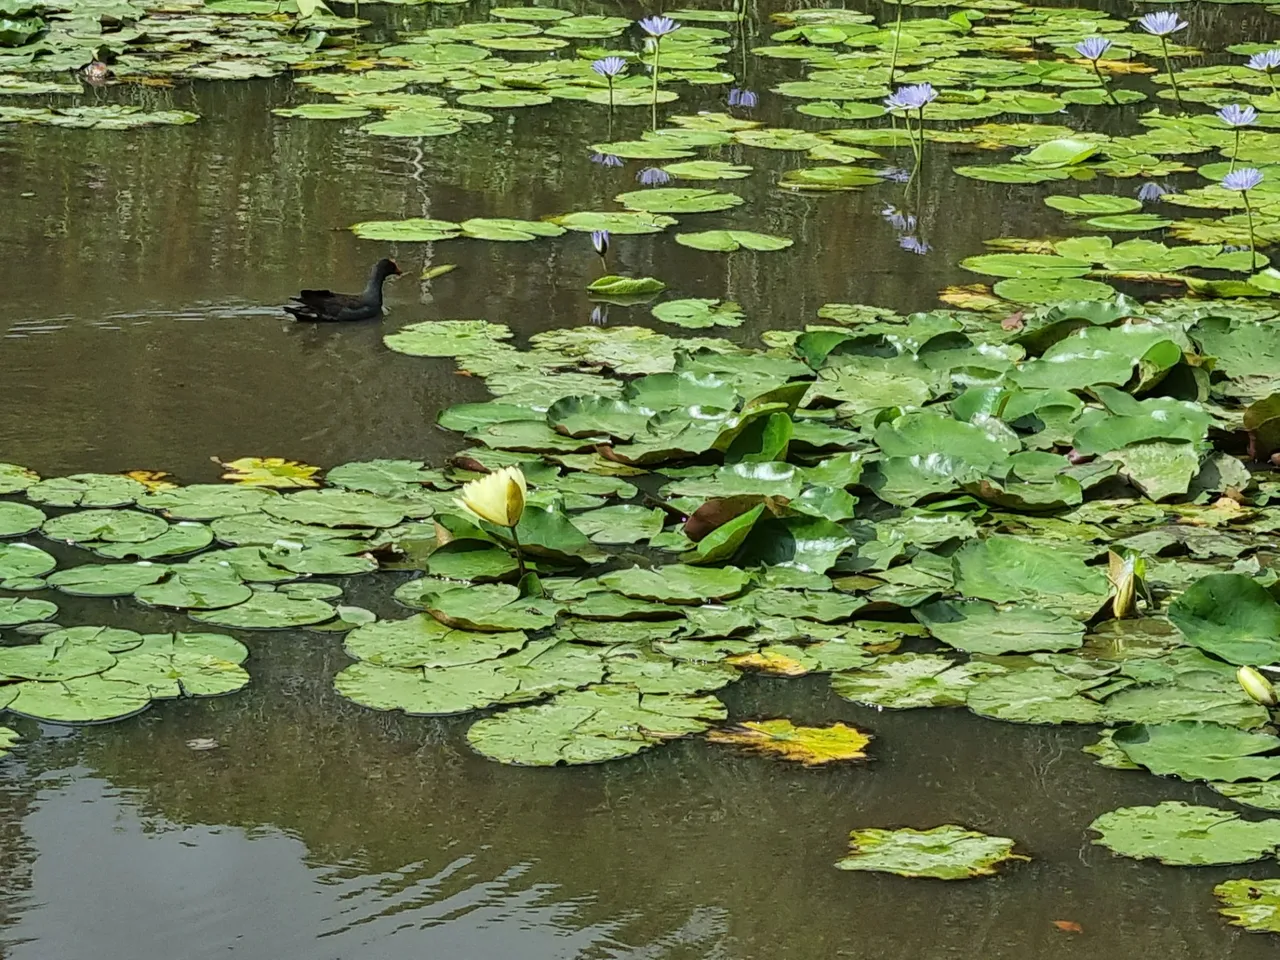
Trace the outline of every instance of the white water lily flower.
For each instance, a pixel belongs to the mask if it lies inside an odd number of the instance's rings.
[[[1277,697],[1273,685],[1255,668],[1247,666],[1241,666],[1237,672],[1237,679],[1244,691],[1254,701],[1264,706],[1273,707],[1277,704]]]
[[[509,466],[469,482],[463,486],[458,504],[483,519],[497,525],[512,528],[518,524],[523,513],[527,491],[526,480],[519,467]]]

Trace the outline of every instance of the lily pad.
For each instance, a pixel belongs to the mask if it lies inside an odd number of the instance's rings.
[[[651,312],[655,317],[663,322],[690,329],[697,329],[715,326],[738,327],[746,320],[738,303],[724,300],[697,298],[680,300],[666,301],[655,306]]]
[[[875,664],[856,670],[832,674],[831,689],[845,699],[874,706],[901,709],[924,707],[964,706],[971,688],[986,676],[1003,672],[1004,667],[980,662],[958,663],[942,656],[910,653],[881,657]]]
[[[944,825],[928,830],[905,828],[894,830],[871,828],[852,831],[850,835],[850,853],[836,864],[838,869],[894,873],[906,877],[928,877],[946,880],[957,880],[996,874],[997,866],[1010,861],[1031,859],[1013,852],[1015,840],[984,834],[954,825]]]
[[[750,580],[750,575],[744,571],[733,567],[711,568],[675,564],[653,569],[634,568],[608,573],[599,578],[601,585],[624,595],[638,599],[677,604],[698,604],[726,599],[740,593]]]
[[[202,611],[191,614],[192,618],[201,623],[232,628],[249,629],[285,629],[319,623],[332,619],[335,615],[334,607],[324,601],[312,599],[293,599],[282,593],[265,592],[255,593],[242,603],[224,608]]]
[[[57,565],[54,557],[42,550],[31,545],[20,543],[0,543],[0,580],[40,577],[54,569]]]
[[[1219,865],[1252,862],[1274,854],[1280,845],[1280,819],[1244,821],[1234,812],[1173,801],[1167,801],[1154,806],[1125,807],[1104,814],[1093,821],[1089,827],[1100,835],[1093,843],[1106,847],[1116,854],[1136,859],[1154,859],[1167,865],[1186,866]]]
[[[1253,779],[1266,780],[1280,776],[1280,756],[1262,756],[1280,749],[1280,738],[1268,734],[1248,732],[1214,723],[1183,721],[1174,723],[1153,725],[1135,724],[1117,729],[1112,738],[1114,744],[1131,760],[1159,775],[1171,775],[1186,780],[1206,780],[1228,782]]]
[[[18,626],[24,624],[47,621],[57,613],[57,605],[49,601],[30,598],[0,598],[0,627]]]
[[[991,655],[1067,650],[1080,647],[1083,641],[1084,625],[1068,617],[1023,604],[999,606],[981,601],[939,601],[913,610],[914,615],[938,639],[957,649],[972,653]]]
[[[1280,658],[1280,606],[1267,591],[1252,578],[1237,574],[1212,574],[1193,583],[1170,607],[1169,618],[1191,644],[1233,664],[1248,665],[1273,662]]]
[[[731,728],[714,730],[706,734],[710,742],[737,746],[752,752],[800,763],[806,766],[818,766],[836,762],[866,759],[865,748],[873,737],[843,723],[822,727],[798,726],[788,719],[745,721]]]
[[[1225,881],[1214,887],[1214,893],[1223,904],[1218,911],[1232,924],[1254,932],[1267,933],[1280,933],[1280,880],[1257,880],[1245,878]]]
[[[559,694],[546,703],[513,709],[475,723],[467,732],[467,740],[476,751],[497,762],[533,766],[596,763],[631,756],[670,739],[701,733],[728,713],[714,696],[643,694],[630,686],[603,684]]]
[[[682,245],[700,250],[716,252],[733,252],[743,248],[755,251],[777,251],[790,247],[795,242],[787,238],[749,231],[735,230],[712,230],[699,233],[676,234],[675,240]]]
[[[0,537],[9,537],[22,536],[36,530],[45,522],[46,516],[44,512],[35,507],[25,504],[7,501],[0,501]]]
[[[122,596],[131,595],[143,586],[155,583],[165,577],[170,569],[168,565],[143,561],[136,563],[101,564],[87,564],[56,572],[47,578],[48,584],[62,592],[75,596]]]
[[[13,713],[39,720],[73,724],[95,723],[121,719],[137,714],[151,704],[152,698],[146,687],[126,681],[109,679],[101,674],[56,682],[27,681],[17,685],[17,694],[7,708]]]

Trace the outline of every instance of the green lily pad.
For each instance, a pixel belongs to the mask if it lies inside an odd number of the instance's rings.
[[[740,594],[750,580],[750,575],[744,571],[733,567],[711,568],[674,564],[650,570],[635,567],[606,574],[599,578],[602,586],[633,598],[674,604],[697,604],[726,599]]]
[[[702,733],[728,713],[716,697],[660,694],[644,694],[630,686],[605,684],[560,693],[546,703],[516,708],[476,722],[468,731],[467,740],[476,751],[497,762],[531,766],[573,765],[602,762],[634,755],[670,739]]]
[[[1233,664],[1248,665],[1273,662],[1280,658],[1280,606],[1264,588],[1251,578],[1237,574],[1213,574],[1199,580],[1186,590],[1170,607],[1169,618],[1191,644]]]
[[[661,187],[618,194],[614,199],[630,210],[659,214],[679,214],[723,211],[741,205],[745,200],[733,193],[701,188],[685,188]]]
[[[402,620],[378,621],[357,628],[347,635],[344,645],[347,652],[357,659],[380,666],[403,668],[444,668],[493,660],[506,653],[520,649],[528,640],[523,632],[480,633],[448,627],[428,615],[419,614]]]
[[[139,587],[134,594],[135,599],[150,606],[203,610],[227,607],[246,601],[254,592],[236,576],[223,573],[216,566],[190,567],[174,567],[169,577],[163,582]]]
[[[256,512],[267,502],[281,496],[273,490],[263,488],[230,484],[199,484],[152,492],[138,498],[138,505],[145,509],[159,511],[171,519],[205,521],[223,517]]]
[[[65,507],[106,508],[127,506],[146,493],[146,486],[128,477],[104,474],[78,474],[71,476],[42,480],[27,487],[24,494],[28,499],[51,506]]]
[[[716,299],[693,298],[680,300],[666,301],[655,306],[651,312],[655,317],[663,322],[690,329],[697,329],[715,326],[738,327],[746,320],[738,303],[731,301],[723,301]]]
[[[1050,667],[1011,671],[986,678],[969,690],[967,704],[972,711],[980,715],[1009,722],[1054,724],[1102,722],[1106,715],[1102,705],[1080,694],[1098,684],[1096,680],[1081,680],[1065,675]]]
[[[831,680],[832,691],[845,699],[874,706],[901,709],[924,707],[963,706],[972,687],[987,675],[1003,672],[1004,668],[991,664],[977,662],[957,663],[941,655],[909,654],[882,656],[875,664],[861,669],[833,674]]]
[[[1031,859],[1013,852],[1015,843],[1012,839],[984,834],[953,825],[944,825],[928,830],[905,828],[894,830],[871,828],[851,831],[849,855],[835,863],[838,869],[892,873],[906,877],[928,877],[946,880],[958,880],[995,874],[997,866],[1010,861]]]
[[[19,735],[11,729],[6,727],[0,727],[0,758],[7,756],[10,750],[20,739]]]
[[[115,665],[116,657],[102,647],[72,643],[56,644],[38,643],[0,648],[0,677],[9,680],[25,680],[58,681],[99,674]]]
[[[238,691],[249,683],[249,674],[241,665],[249,654],[244,645],[230,636],[213,633],[146,634],[140,646],[120,655],[116,666],[103,675],[105,679],[130,682],[146,689],[153,699],[171,699],[184,696],[195,697],[219,696]]]
[[[742,179],[748,176],[755,169],[748,165],[730,163],[723,161],[701,160],[692,160],[666,164],[662,168],[673,177],[684,180],[731,180]]]
[[[308,103],[296,107],[282,108],[275,108],[271,111],[274,115],[289,118],[328,120],[344,120],[361,118],[369,115],[369,110],[353,104],[337,103]]]
[[[0,598],[0,627],[17,626],[24,624],[47,621],[57,613],[57,605],[49,601],[30,598]]]
[[[518,688],[518,680],[501,672],[493,661],[459,665],[446,669],[405,669],[360,662],[346,667],[335,678],[335,689],[343,697],[376,710],[401,710],[412,716],[448,715],[467,712],[499,702]]]
[[[70,724],[98,723],[126,718],[142,711],[153,701],[147,688],[130,682],[110,679],[102,674],[55,682],[26,681],[16,686],[16,695],[7,708],[13,713],[35,719]]]
[[[343,490],[308,490],[289,495],[263,505],[263,510],[270,515],[288,521],[331,527],[391,527],[403,521],[406,511],[405,507],[373,494]]]
[[[187,521],[170,524],[161,535],[139,542],[96,542],[91,547],[97,555],[113,559],[124,559],[133,558],[149,560],[184,556],[202,550],[213,542],[213,531],[204,524]]]
[[[282,593],[255,593],[242,603],[224,608],[202,611],[191,614],[193,620],[210,625],[244,629],[286,629],[324,622],[333,618],[336,612],[331,605],[321,600],[309,599],[295,600]]]
[[[384,337],[384,342],[391,350],[412,356],[453,357],[490,353],[499,341],[510,339],[513,334],[505,324],[497,324],[482,320],[438,320],[412,324]]]
[[[486,584],[445,590],[426,599],[427,611],[440,622],[456,628],[486,632],[504,632],[542,629],[553,625],[560,607],[552,601],[533,598],[521,598],[516,587],[504,584]]]
[[[1262,756],[1280,748],[1280,738],[1267,734],[1248,732],[1214,723],[1182,721],[1173,723],[1153,725],[1135,724],[1118,729],[1112,737],[1113,742],[1130,760],[1160,775],[1171,775],[1186,780],[1207,780],[1225,782],[1254,779],[1265,780],[1280,776],[1280,756]]]
[[[1102,606],[1111,591],[1103,569],[1088,566],[1078,557],[1065,552],[1055,544],[997,535],[984,540],[967,542],[953,557],[956,588],[966,596],[989,600],[995,603],[1030,602],[1045,608],[1089,617]]]
[[[1105,194],[1083,194],[1078,196],[1054,195],[1046,197],[1043,203],[1052,208],[1076,216],[1100,216],[1130,213],[1141,210],[1142,202],[1132,197],[1123,197]]]
[[[587,287],[588,291],[608,296],[622,297],[643,296],[659,293],[666,288],[666,284],[656,278],[646,277],[632,277],[613,275],[606,275],[591,282]]]
[[[515,242],[532,240],[541,237],[554,237],[562,235],[566,229],[548,221],[535,221],[499,218],[472,218],[460,223],[463,236],[482,240]]]
[[[20,543],[0,543],[0,580],[40,577],[57,567],[55,558],[46,552],[28,544]]]
[[[40,637],[40,643],[58,646],[66,645],[98,647],[114,654],[126,652],[139,646],[143,640],[143,636],[135,631],[117,628],[94,626],[80,626],[56,630]]]
[[[41,532],[48,538],[71,543],[81,543],[98,541],[136,543],[152,539],[164,533],[168,526],[164,520],[153,515],[131,510],[87,510],[68,513],[47,520]]]
[[[19,465],[7,463],[0,463],[0,493],[5,495],[22,492],[40,480],[39,475],[33,471]]]
[[[164,564],[143,561],[136,563],[101,564],[87,564],[56,572],[47,578],[48,584],[62,592],[75,596],[98,596],[102,597],[131,595],[143,586],[155,583],[165,577],[170,568]]]
[[[25,535],[39,528],[45,521],[46,517],[44,512],[35,507],[25,504],[0,500],[0,537],[12,537]]]
[[[1235,812],[1172,801],[1167,801],[1154,806],[1124,807],[1104,814],[1093,821],[1089,827],[1100,835],[1094,842],[1119,855],[1136,859],[1154,859],[1167,865],[1184,866],[1219,865],[1252,862],[1274,854],[1280,845],[1280,818],[1245,822]]]
[[[363,239],[393,242],[428,242],[452,239],[458,236],[461,230],[460,224],[447,221],[416,218],[398,221],[368,221],[355,224],[349,227],[354,234]]]
[[[930,629],[933,636],[952,647],[971,653],[990,655],[1068,650],[1080,647],[1083,641],[1084,625],[1068,617],[1026,605],[997,606],[983,601],[939,601],[913,610],[914,617]]]
[[[743,248],[755,251],[777,251],[790,247],[795,242],[789,239],[766,234],[737,230],[712,230],[699,233],[676,234],[675,240],[682,245],[700,250],[716,252],[733,252]]]
[[[612,212],[575,212],[551,218],[551,222],[567,229],[582,232],[604,230],[617,235],[634,235],[659,233],[677,222],[675,218],[659,214],[639,212],[610,211]]]

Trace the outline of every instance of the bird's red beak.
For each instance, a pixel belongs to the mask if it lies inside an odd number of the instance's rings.
[[[396,261],[392,260],[391,263],[393,270],[394,275],[402,275],[402,271],[399,267]]]

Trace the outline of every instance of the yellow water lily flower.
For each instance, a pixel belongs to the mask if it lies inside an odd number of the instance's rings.
[[[509,466],[469,482],[462,487],[459,504],[481,518],[497,525],[513,528],[518,524],[523,513],[527,491],[526,480],[519,467]]]
[[[1277,704],[1276,692],[1270,681],[1254,668],[1249,666],[1241,666],[1237,672],[1237,679],[1240,685],[1251,699],[1264,706],[1273,707]]]

